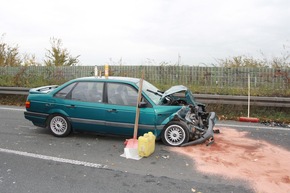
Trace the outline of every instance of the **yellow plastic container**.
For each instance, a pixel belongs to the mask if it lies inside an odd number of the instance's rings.
[[[138,152],[139,156],[143,157],[147,157],[151,155],[155,150],[155,137],[152,132],[148,132],[138,138]]]
[[[150,143],[150,148],[152,154],[155,150],[155,143],[156,139],[155,135],[151,132],[148,132],[149,139]]]

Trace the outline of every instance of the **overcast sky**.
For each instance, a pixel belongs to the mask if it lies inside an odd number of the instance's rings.
[[[122,57],[122,64],[145,65],[149,63],[159,64],[161,62],[176,64],[179,58],[180,64],[187,65],[210,65],[218,59],[223,59],[235,56],[244,55],[256,57],[262,57],[261,51],[267,57],[281,56],[281,52],[284,52],[283,45],[290,46],[290,0],[284,0],[90,0],[0,0],[0,35],[5,34],[3,42],[13,45],[18,45],[21,53],[34,54],[39,62],[45,58],[46,49],[51,49],[50,37],[61,39],[64,47],[74,56],[80,55],[79,59],[82,65],[101,65],[112,62],[118,63]]]

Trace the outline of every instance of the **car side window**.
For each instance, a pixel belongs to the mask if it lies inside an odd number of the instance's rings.
[[[79,82],[74,88],[71,93],[71,99],[85,102],[102,102],[103,96],[103,84],[105,83],[99,82]]]
[[[55,97],[60,98],[69,98],[68,96],[70,92],[75,85],[77,83],[73,83],[69,85],[59,91],[55,94]]]
[[[136,89],[129,85],[116,83],[108,83],[107,87],[108,95],[108,103],[111,104],[121,105],[130,106],[136,106],[138,93]]]

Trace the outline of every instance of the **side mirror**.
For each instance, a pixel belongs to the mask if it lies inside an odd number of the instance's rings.
[[[145,102],[141,102],[138,104],[138,108],[145,108],[147,105],[147,103]]]

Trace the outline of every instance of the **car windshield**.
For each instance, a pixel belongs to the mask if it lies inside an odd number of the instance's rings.
[[[148,82],[144,80],[143,81],[143,85],[142,89],[144,93],[145,92],[148,97],[156,104],[158,104],[159,101],[162,95],[162,94],[159,90],[159,89],[155,87],[155,86]],[[136,84],[139,85],[139,83]]]

